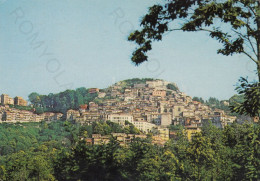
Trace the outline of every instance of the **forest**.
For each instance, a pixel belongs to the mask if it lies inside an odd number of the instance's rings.
[[[256,180],[260,178],[260,128],[259,124],[239,124],[235,123],[222,129],[218,129],[211,125],[204,126],[201,133],[197,133],[189,142],[183,130],[179,130],[176,138],[169,140],[165,146],[153,145],[150,138],[144,139],[135,139],[126,146],[120,146],[116,139],[111,136],[109,144],[99,145],[87,145],[84,138],[91,137],[92,133],[99,133],[105,135],[114,132],[136,133],[135,130],[125,130],[119,125],[109,122],[102,122],[98,124],[80,126],[74,122],[62,121],[55,122],[0,124],[0,180],[15,180],[97,180],[173,180]]]
[[[69,109],[78,109],[80,105],[87,104],[92,101],[97,97],[97,93],[89,93],[88,89],[81,87],[82,88],[78,88],[75,90],[66,90],[66,91],[55,94],[51,93],[47,95],[41,95],[35,92],[32,93],[28,96],[29,100],[32,104],[38,114],[49,111],[52,112],[59,112],[64,113]]]

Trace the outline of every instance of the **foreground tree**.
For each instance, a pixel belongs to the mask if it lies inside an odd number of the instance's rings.
[[[240,78],[240,85],[235,89],[239,92],[238,93],[243,95],[244,99],[244,101],[243,102],[239,102],[233,101],[233,105],[230,106],[232,112],[235,112],[240,114],[244,114],[248,115],[252,117],[260,117],[260,84],[259,82],[249,83],[247,79],[243,78]]]
[[[215,39],[221,43],[223,47],[217,50],[217,53],[222,54],[227,56],[235,54],[245,54],[249,59],[255,63],[258,77],[258,82],[249,84],[246,87],[241,83],[240,87],[245,91],[238,91],[242,94],[248,94],[244,97],[249,97],[249,101],[243,103],[233,107],[233,111],[242,114],[254,115],[259,115],[259,111],[260,103],[254,100],[260,100],[259,86],[260,76],[260,1],[254,0],[172,0],[165,0],[163,4],[159,5],[155,5],[149,8],[149,12],[143,18],[141,22],[141,30],[136,30],[129,35],[128,40],[137,43],[138,47],[133,53],[132,60],[136,65],[148,60],[147,52],[151,50],[153,41],[160,41],[165,33],[177,31],[192,32],[208,32],[209,36]],[[248,110],[254,110],[249,112]]]
[[[256,64],[259,78],[260,76],[260,25],[259,12],[260,2],[255,0],[224,0],[220,1],[214,0],[165,0],[165,3],[161,5],[155,5],[149,8],[149,13],[144,16],[141,22],[142,30],[137,30],[130,34],[128,39],[137,43],[139,47],[133,52],[132,61],[138,65],[143,62],[148,60],[147,52],[152,49],[152,41],[160,41],[165,33],[175,31],[189,31],[187,32],[201,31],[208,32],[210,37],[219,41],[224,46],[216,52],[224,55],[243,54]]]

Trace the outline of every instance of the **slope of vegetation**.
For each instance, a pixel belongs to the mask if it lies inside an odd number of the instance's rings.
[[[40,94],[34,92],[29,95],[29,99],[30,101],[36,109],[37,113],[40,113],[48,111],[55,112],[60,112],[64,113],[69,109],[78,109],[80,105],[85,104],[87,104],[92,101],[97,97],[97,93],[89,93],[88,89],[87,89],[83,87],[75,90],[66,90],[66,91],[55,94],[49,93],[51,94],[45,95],[38,95]]]
[[[182,131],[179,132],[177,139],[171,140],[163,147],[151,144],[151,139],[135,139],[126,147],[122,147],[115,139],[111,138],[110,143],[103,145],[86,145],[84,137],[89,136],[93,133],[107,134],[106,130],[115,131],[122,131],[119,126],[104,122],[94,126],[81,126],[67,122],[58,122],[51,123],[9,124],[4,124],[0,125],[1,134],[0,137],[1,144],[0,148],[1,152],[0,163],[0,179],[5,181],[14,180],[122,180],[256,180],[260,178],[260,126],[251,124],[233,124],[222,130],[216,128],[210,125],[203,128],[202,132],[197,134],[193,137],[192,141],[188,141]],[[7,150],[7,145],[10,146]]]
[[[123,87],[133,87],[135,83],[136,84],[145,84],[147,80],[148,81],[158,80],[159,79],[147,78],[141,78],[143,79],[137,78],[131,78],[133,79],[129,79],[118,82],[117,84]]]
[[[207,100],[203,100],[203,98],[199,97],[193,97],[193,101],[197,101],[207,105],[211,108],[214,109],[219,109],[224,110],[227,114],[237,116],[239,116],[239,114],[231,112],[230,106],[233,106],[244,101],[244,99],[243,95],[234,95],[228,100],[223,100],[221,101],[214,97],[211,97]]]

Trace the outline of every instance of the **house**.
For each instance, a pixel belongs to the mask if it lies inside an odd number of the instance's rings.
[[[166,88],[166,86],[167,86],[169,82],[168,82],[161,80],[154,80],[150,81],[146,81],[146,85],[147,84],[149,88],[157,88],[155,87],[162,88]]]
[[[161,140],[168,141],[169,139],[169,135],[170,133],[168,128],[158,127],[157,129],[159,132],[159,136],[163,139]]]
[[[166,96],[166,91],[164,90],[160,90],[156,89],[158,90],[154,90],[152,94],[153,96],[164,97]]]
[[[168,126],[172,124],[172,119],[171,114],[167,113],[163,113],[165,114],[161,114],[161,120],[160,125],[163,126]]]
[[[97,88],[91,88],[87,91],[91,94],[100,92],[99,91],[99,89]]]
[[[23,106],[27,106],[27,101],[25,100],[21,97],[18,96],[14,98],[14,104],[16,105]]]
[[[125,139],[127,135],[124,133],[112,133],[112,135],[115,139],[116,137],[116,139],[122,147],[123,146],[126,144]]]
[[[93,144],[94,145],[98,145],[105,144],[109,143],[110,137],[108,136],[101,136],[101,134],[92,134]]]
[[[258,123],[259,121],[259,116],[258,118],[257,116],[253,118],[253,122]]]
[[[182,115],[180,115],[184,110],[185,109],[184,105],[179,104],[175,104],[177,105],[174,105],[172,110],[173,112],[172,113],[174,117],[178,117]]]
[[[134,88],[145,88],[147,84],[134,84]]]
[[[87,104],[84,104],[79,106],[79,111],[81,112],[85,112],[87,110],[88,106]]]
[[[152,131],[152,129],[156,127],[156,125],[145,121],[137,121],[139,122],[135,121],[131,121],[132,124],[138,129],[145,133],[148,133]]]
[[[87,145],[93,145],[94,139],[92,138],[86,138],[85,140]]]
[[[98,94],[98,98],[104,98],[106,95],[106,93],[104,92],[99,92]]]
[[[104,117],[101,113],[97,112],[88,112],[90,111],[82,113],[81,117],[83,118],[82,121],[84,122],[91,123],[93,122],[102,120]]]
[[[80,117],[80,115],[79,111],[73,110],[71,109],[67,111],[66,114],[66,119],[68,120],[72,120],[70,121],[75,120],[76,120],[77,117]]]
[[[98,104],[97,104],[93,102],[89,102],[89,110],[92,111],[97,111],[98,109]]]
[[[185,126],[185,131],[187,135],[188,140],[191,140],[193,136],[197,133],[201,132],[201,128],[192,126]]]
[[[14,99],[10,97],[8,97],[10,96],[6,94],[2,94],[1,97],[1,104],[4,105],[10,105],[8,104],[13,105],[14,105]]]
[[[108,114],[106,120],[110,120],[112,122],[119,123],[117,124],[125,125],[125,121],[132,122],[133,122],[133,116],[129,114],[110,114],[109,116]]]

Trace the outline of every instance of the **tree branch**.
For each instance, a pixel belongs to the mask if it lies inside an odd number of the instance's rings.
[[[247,35],[247,36],[242,34],[242,33],[239,32],[233,29],[231,30],[233,31],[239,35],[240,36],[247,40],[250,44],[251,48],[256,56],[257,56],[257,54],[253,45],[248,34]]]
[[[257,60],[256,60],[246,52],[244,51],[241,52],[244,53],[246,55],[254,62],[258,65]]]

